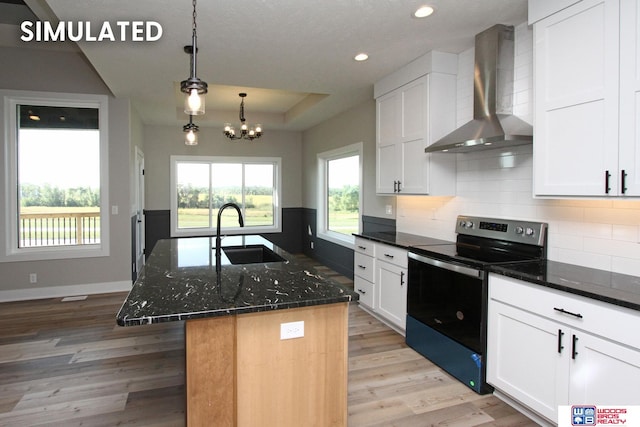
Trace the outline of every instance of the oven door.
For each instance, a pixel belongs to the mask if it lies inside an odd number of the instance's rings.
[[[483,307],[486,302],[483,289],[485,271],[426,257],[410,252],[408,271],[408,304],[407,309],[408,315],[479,354],[484,354],[482,343],[484,322],[483,317]]]
[[[491,392],[492,388],[486,382],[486,364],[483,356],[486,346],[486,322],[487,290],[484,270],[431,258],[409,252],[408,267],[408,284],[406,338],[406,343],[415,350],[445,370],[475,391],[482,394]]]

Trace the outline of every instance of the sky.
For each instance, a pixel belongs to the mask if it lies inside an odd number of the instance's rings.
[[[20,183],[26,183],[43,185],[48,184],[62,188],[88,187],[100,189],[99,130],[35,129],[20,129],[19,136],[18,171]]]

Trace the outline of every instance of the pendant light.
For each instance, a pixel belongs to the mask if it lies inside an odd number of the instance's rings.
[[[185,145],[192,146],[198,145],[198,137],[197,133],[199,132],[199,127],[192,122],[192,117],[190,114],[188,124],[183,126],[183,131],[185,134]]]
[[[238,93],[242,100],[240,106],[239,118],[241,122],[240,131],[239,135],[237,135],[235,130],[230,123],[225,123],[224,128],[224,135],[232,140],[242,139],[249,140],[253,140],[262,137],[262,129],[260,124],[256,124],[255,127],[250,127],[246,124],[246,120],[244,116],[244,98],[248,95],[245,93]]]
[[[201,115],[205,113],[205,95],[208,90],[208,84],[197,77],[197,47],[196,0],[193,0],[192,45],[184,47],[184,51],[190,55],[190,78],[181,82],[181,91],[186,94],[185,105],[185,113],[189,115]]]

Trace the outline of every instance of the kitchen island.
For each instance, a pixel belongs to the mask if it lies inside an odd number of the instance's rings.
[[[357,294],[334,281],[319,275],[308,263],[302,262],[260,236],[229,236],[221,240],[221,250],[216,252],[216,238],[207,237],[160,240],[117,315],[117,323],[122,326],[142,325],[170,321],[185,321],[187,425],[245,426],[290,425],[347,426],[347,348],[348,302],[357,299]]]

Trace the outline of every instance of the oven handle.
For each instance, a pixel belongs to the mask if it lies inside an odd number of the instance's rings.
[[[436,267],[448,270],[469,276],[484,279],[485,270],[481,270],[469,267],[459,265],[448,262],[426,257],[416,254],[412,252],[408,252],[408,256],[413,259]]]

